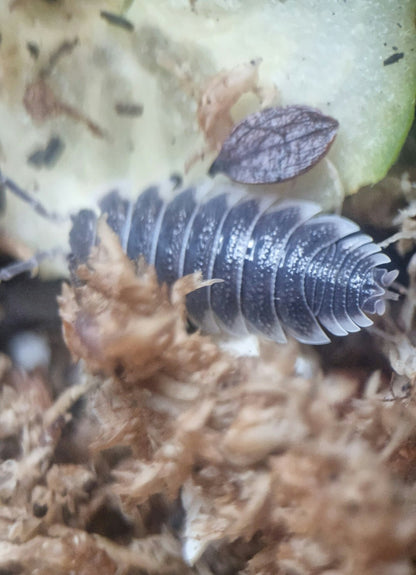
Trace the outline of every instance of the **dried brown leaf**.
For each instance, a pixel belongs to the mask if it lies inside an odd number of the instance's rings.
[[[327,152],[336,135],[339,123],[334,119],[324,115],[318,110],[305,106],[288,106],[269,108],[248,116],[234,128],[229,137],[224,143],[218,156],[211,166],[209,173],[213,176],[218,173],[224,173],[235,181],[251,184],[260,184],[281,182],[295,177],[307,171],[321,159]]]

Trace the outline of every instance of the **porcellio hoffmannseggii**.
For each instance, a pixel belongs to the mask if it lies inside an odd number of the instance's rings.
[[[197,290],[187,296],[187,308],[191,321],[208,333],[223,331],[235,335],[258,333],[277,342],[286,342],[286,333],[306,344],[323,344],[330,341],[328,334],[342,336],[373,324],[367,314],[384,314],[386,299],[396,297],[388,289],[398,273],[378,266],[391,263],[389,258],[353,221],[337,215],[322,214],[319,206],[312,202],[300,200],[276,200],[275,196],[250,194],[242,187],[224,184],[185,188],[168,201],[158,186],[152,186],[141,193],[135,202],[124,199],[117,191],[110,192],[100,202],[101,213],[107,214],[107,222],[120,239],[123,249],[131,260],[136,260],[142,255],[148,264],[154,265],[160,282],[171,285],[177,278],[201,270],[204,279],[223,280]],[[81,263],[86,261],[96,240],[97,215],[91,210],[83,210],[72,217],[70,269],[74,270]]]

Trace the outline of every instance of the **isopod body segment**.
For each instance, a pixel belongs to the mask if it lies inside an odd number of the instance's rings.
[[[119,237],[123,248],[130,259],[136,260],[141,256],[156,269],[159,281],[170,285],[180,277],[201,270],[204,279],[222,280],[187,295],[187,308],[191,320],[205,331],[212,333],[223,331],[236,335],[258,333],[278,342],[285,342],[287,333],[306,344],[323,344],[329,342],[329,334],[342,336],[373,324],[368,314],[384,314],[385,299],[394,296],[387,290],[398,273],[380,267],[391,263],[389,257],[353,222],[337,215],[323,214],[316,203],[300,200],[278,200],[274,197],[249,194],[242,186],[225,185],[189,187],[167,200],[158,186],[149,187],[133,202],[122,198],[117,191],[110,192],[100,202],[101,213],[107,213],[107,222]],[[96,242],[96,213],[84,209],[74,217],[70,238],[71,251],[70,267],[74,271],[78,264],[87,260],[92,247]]]

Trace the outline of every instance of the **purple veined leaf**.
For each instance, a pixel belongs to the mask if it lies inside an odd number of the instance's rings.
[[[293,178],[309,170],[326,154],[336,135],[339,124],[333,117],[326,116],[316,109],[306,106],[288,106],[269,108],[248,116],[236,126],[224,143],[218,156],[209,169],[209,174],[213,176],[218,173],[224,173],[231,179],[241,183],[254,184],[277,183]]]

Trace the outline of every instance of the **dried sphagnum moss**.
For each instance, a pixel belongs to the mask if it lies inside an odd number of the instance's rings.
[[[101,227],[101,244],[88,265],[78,271],[85,285],[74,288],[65,285],[60,303],[66,340],[75,359],[83,359],[85,379],[53,402],[45,380],[15,374],[4,361],[0,419],[0,447],[9,450],[9,458],[0,465],[0,569],[11,572],[40,573],[136,573],[351,574],[411,574],[416,538],[414,471],[416,436],[416,408],[413,393],[401,400],[387,401],[376,373],[362,392],[354,378],[334,373],[309,379],[296,375],[294,365],[299,352],[297,344],[263,346],[261,358],[234,358],[221,351],[209,338],[185,332],[183,294],[199,285],[196,277],[181,279],[171,292],[157,284],[153,268],[136,271],[107,227]],[[70,406],[83,395],[83,405],[66,432]]]

